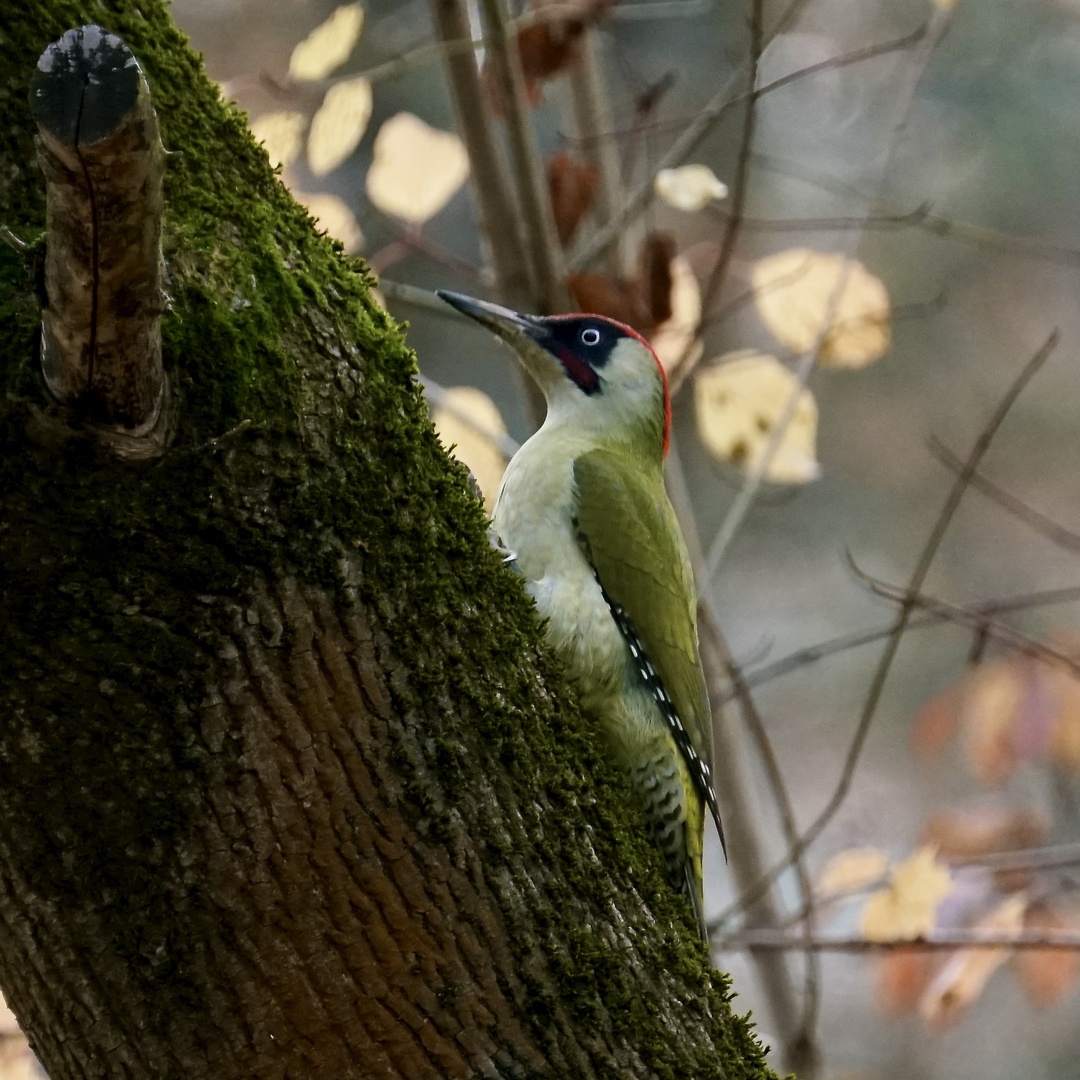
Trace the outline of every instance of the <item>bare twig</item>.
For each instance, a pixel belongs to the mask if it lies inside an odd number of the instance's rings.
[[[716,122],[731,109],[746,99],[747,93],[733,93],[739,77],[733,76],[690,122],[656,165],[642,184],[632,192],[616,216],[607,227],[599,231],[569,259],[569,268],[573,271],[584,269],[602,255],[626,226],[651,200],[656,173],[682,163]],[[910,34],[897,39],[852,51],[793,72],[751,92],[758,98],[823,71],[858,63],[889,53],[912,47],[926,36],[928,24],[923,24]],[[633,134],[641,129],[634,127]]]
[[[1075,950],[1080,948],[1080,933],[1065,931],[1021,931],[1006,933],[971,930],[937,931],[929,938],[910,941],[871,941],[858,937],[816,937],[807,944],[803,938],[783,931],[750,930],[722,938],[712,945],[719,953],[746,950],[801,950],[808,948],[817,951],[854,952],[858,953],[909,950],[925,952],[988,948]]]
[[[585,29],[578,43],[577,55],[570,69],[569,83],[575,130],[589,164],[596,170],[598,181],[592,212],[598,227],[603,227],[611,220],[624,199],[619,158],[614,140],[606,134],[612,127],[610,106],[600,73],[596,51],[596,31],[590,27]],[[613,242],[609,256],[609,272],[618,280],[622,279],[627,269],[624,237]]]
[[[701,312],[698,321],[682,352],[669,371],[671,393],[675,394],[691,372],[697,359],[703,352],[695,347],[709,310],[717,298],[722,295],[740,231],[749,189],[749,177],[758,98],[755,93],[760,57],[764,46],[763,15],[763,0],[751,0],[749,57],[747,63],[745,107],[736,164],[731,185],[730,209],[721,239],[717,258],[701,292]]]
[[[745,685],[752,689],[833,655],[885,639],[894,631],[894,621],[885,625],[846,634],[806,647],[743,674]],[[1080,599],[1080,585],[1004,599],[985,601],[967,608],[973,617],[983,621],[995,615],[1046,605],[1072,602]],[[908,630],[938,626],[950,620],[945,613],[925,612],[909,619]],[[735,698],[734,690],[728,690],[721,698],[721,705]]]
[[[1075,674],[1080,674],[1080,661],[1061,651],[1045,645],[1030,636],[1005,625],[981,612],[919,593],[907,588],[888,584],[872,577],[859,567],[848,552],[847,561],[854,574],[877,596],[901,605],[906,604],[929,611],[945,620],[973,627],[983,640],[990,638],[1011,646],[1021,653],[1068,667]]]
[[[482,231],[490,252],[498,291],[503,301],[513,307],[529,309],[531,297],[530,277],[518,224],[518,215],[497,149],[494,130],[475,57],[472,53],[469,22],[464,0],[430,0],[433,22],[443,44],[469,39],[471,48],[466,52],[447,51],[446,66],[457,117],[470,159],[470,174]]]
[[[378,287],[388,299],[429,310],[448,318],[457,318],[456,314],[452,308],[439,298],[435,292],[404,283],[383,279],[379,280]]]
[[[1080,534],[1063,527],[979,473],[974,473],[971,479],[971,486],[1057,545],[1069,551],[1080,551]],[[948,468],[955,473],[963,464],[942,441],[932,436],[929,441],[929,448],[932,454]]]
[[[706,561],[706,580],[711,583],[724,559],[734,538],[750,510],[768,471],[786,435],[787,429],[796,412],[807,382],[816,365],[828,337],[833,332],[836,310],[847,283],[851,267],[851,260],[845,259],[830,296],[814,342],[796,365],[793,384],[785,404],[770,433],[763,451],[747,471],[742,486],[729,507],[709,551]]]
[[[954,856],[945,859],[949,864],[961,868],[971,867],[989,870],[1040,870],[1064,868],[1080,865],[1080,843],[1071,843],[1003,852],[994,852],[964,857]]]
[[[533,310],[546,315],[569,308],[562,251],[558,239],[545,172],[530,119],[520,58],[505,7],[505,0],[479,0],[486,31],[493,41],[489,53],[500,92],[527,246],[527,254],[531,259],[534,294]]]
[[[1016,399],[1049,357],[1059,340],[1056,330],[1027,362],[1006,393],[977,439],[938,516],[920,555],[906,590],[906,595],[875,672],[838,781],[828,802],[794,847],[736,904],[721,916],[721,923],[730,918],[742,905],[753,902],[792,861],[812,844],[830,822],[847,795],[895,656],[916,604],[916,600],[949,525],[977,467]]]

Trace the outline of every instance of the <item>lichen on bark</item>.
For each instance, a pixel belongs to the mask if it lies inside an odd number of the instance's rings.
[[[0,221],[33,246],[30,259],[0,245],[0,984],[56,1080],[66,1076],[464,1075],[758,1077],[768,1072],[749,1025],[731,1013],[727,978],[709,967],[684,902],[671,891],[635,812],[547,654],[520,582],[487,547],[483,509],[434,436],[402,331],[371,301],[366,271],[314,228],[277,180],[239,115],[221,100],[159,1],[9,0],[0,37]],[[91,20],[122,37],[141,61],[154,96],[166,150],[164,249],[171,306],[162,323],[164,365],[173,390],[177,425],[170,450],[156,462],[115,462],[50,404],[37,362],[37,304],[44,224],[43,180],[36,165],[26,89],[37,55],[65,30]]]

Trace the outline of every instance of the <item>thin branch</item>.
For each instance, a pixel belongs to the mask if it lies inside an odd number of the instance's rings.
[[[479,0],[486,30],[493,40],[489,54],[499,88],[526,240],[527,254],[531,261],[535,301],[532,309],[543,315],[569,309],[569,299],[565,284],[566,272],[560,247],[545,173],[532,126],[526,95],[520,57],[505,8],[505,0]]]
[[[434,312],[448,318],[458,318],[457,314],[432,291],[408,284],[381,278],[378,283],[378,288],[386,298]]]
[[[991,870],[1040,870],[1064,868],[1080,865],[1080,843],[1072,843],[1004,852],[994,852],[964,857],[954,856],[945,859],[949,864],[961,868],[977,868]]]
[[[733,76],[691,121],[651,171],[649,176],[628,198],[608,227],[597,232],[569,261],[569,270],[576,271],[584,269],[602,255],[626,226],[650,201],[656,176],[661,170],[679,165],[693,151],[715,123],[731,109],[745,100],[748,93],[732,94],[739,77]],[[888,53],[910,48],[926,36],[929,24],[924,23],[911,33],[900,38],[852,51],[793,72],[751,92],[757,98],[823,71],[859,63]]]
[[[931,938],[913,940],[870,941],[859,937],[817,937],[806,943],[803,937],[782,931],[750,930],[722,938],[712,945],[719,953],[747,950],[804,950],[865,953],[904,950],[927,952],[963,949],[1080,950],[1080,933],[1065,931],[1022,931],[1007,933],[972,930],[936,931]]]
[[[506,179],[496,143],[494,129],[476,61],[470,49],[466,53],[446,52],[446,67],[457,118],[470,160],[470,176],[483,235],[489,248],[499,297],[513,308],[529,309],[531,292],[528,267],[519,230],[517,209]],[[444,44],[465,39],[472,42],[465,0],[430,0],[432,18],[438,34]]]
[[[706,562],[706,581],[711,583],[724,559],[734,538],[750,510],[769,469],[779,450],[797,410],[807,383],[829,335],[833,332],[836,309],[847,283],[852,264],[846,257],[830,295],[815,340],[799,361],[794,372],[794,380],[783,409],[773,426],[763,451],[746,473],[743,483],[725,516],[709,550]]]
[[[908,604],[931,612],[945,620],[973,627],[984,640],[990,638],[1011,646],[1022,653],[1067,667],[1075,674],[1080,675],[1080,662],[1074,657],[1045,645],[1033,638],[979,612],[876,579],[861,570],[848,552],[847,559],[852,571],[874,595],[901,605]]]
[[[584,148],[586,159],[596,171],[598,181],[593,202],[593,216],[598,227],[603,227],[610,221],[625,198],[617,149],[613,139],[602,134],[611,128],[611,108],[600,73],[596,49],[597,35],[594,27],[585,29],[578,43],[577,55],[571,66],[568,80],[576,135]],[[620,237],[611,247],[608,270],[616,280],[621,280],[627,271],[625,238]]]
[[[696,348],[708,312],[715,300],[722,294],[739,236],[749,190],[749,178],[758,99],[755,93],[761,53],[764,46],[763,13],[763,0],[751,0],[750,41],[746,83],[747,91],[742,127],[731,188],[730,209],[721,239],[717,258],[701,292],[701,312],[698,321],[683,350],[669,370],[672,396],[676,393],[691,372],[702,351]]]
[[[1013,515],[1061,547],[1072,552],[1080,551],[1080,534],[1067,529],[1033,508],[1028,504],[1000,487],[980,473],[972,475],[971,487],[985,495]],[[933,436],[929,439],[929,448],[933,456],[954,472],[961,466],[961,462],[943,442]]]
[[[893,632],[895,623],[891,622],[885,625],[849,633],[800,649],[763,666],[744,672],[743,676],[746,686],[752,689],[834,655],[885,639]],[[1047,605],[1080,600],[1080,586],[1073,586],[1007,599],[985,601],[967,608],[974,617],[984,620],[994,615]],[[921,629],[938,626],[950,620],[945,613],[925,612],[910,619],[907,630]],[[721,704],[733,700],[736,694],[730,689],[720,699]]]
[[[910,620],[919,593],[946,532],[975,471],[1016,399],[1048,358],[1057,344],[1059,334],[1055,331],[1025,365],[1008,390],[977,439],[938,516],[920,555],[907,587],[907,593],[876,669],[838,781],[828,802],[794,847],[741,899],[721,916],[720,923],[726,922],[744,904],[751,903],[799,856],[815,841],[832,819],[846,797],[901,640]]]

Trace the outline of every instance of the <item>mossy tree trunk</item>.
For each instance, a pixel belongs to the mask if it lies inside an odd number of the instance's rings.
[[[314,232],[170,23],[161,0],[6,0],[0,38],[0,218],[31,250],[0,246],[0,983],[52,1078],[444,1077],[757,1077],[769,1074],[747,1024],[730,1013],[726,978],[710,969],[682,900],[672,893],[625,795],[545,654],[519,581],[486,545],[484,516],[461,471],[438,447],[400,330],[371,302],[363,270]],[[44,243],[44,179],[37,164],[26,88],[39,53],[67,29],[93,20],[125,38],[147,72],[167,150],[164,239],[170,309],[163,319],[163,357],[176,417],[170,449],[151,461],[117,460],[48,398],[38,361],[39,289]]]

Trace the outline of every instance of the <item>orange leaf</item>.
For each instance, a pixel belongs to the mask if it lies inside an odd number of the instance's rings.
[[[547,178],[559,240],[564,247],[568,244],[590,206],[595,193],[598,176],[595,168],[578,161],[565,151],[560,151],[547,160]]]
[[[957,687],[952,687],[936,695],[923,705],[918,714],[912,733],[913,748],[918,757],[925,760],[936,756],[953,735],[956,729],[961,697]]]
[[[633,285],[620,284],[601,274],[570,274],[567,282],[581,311],[603,315],[627,324],[643,334],[647,334],[652,328],[648,311]]]
[[[1014,970],[1029,999],[1037,1006],[1042,1007],[1055,1003],[1069,993],[1080,976],[1080,951],[1060,949],[1018,950],[1012,961]],[[1029,907],[1025,920],[1025,929],[1033,931],[1080,930],[1080,919],[1074,911],[1067,915],[1046,901],[1036,901]]]
[[[875,990],[879,1009],[886,1016],[892,1018],[903,1016],[913,1011],[933,975],[935,967],[935,957],[927,950],[899,948],[875,959]]]

